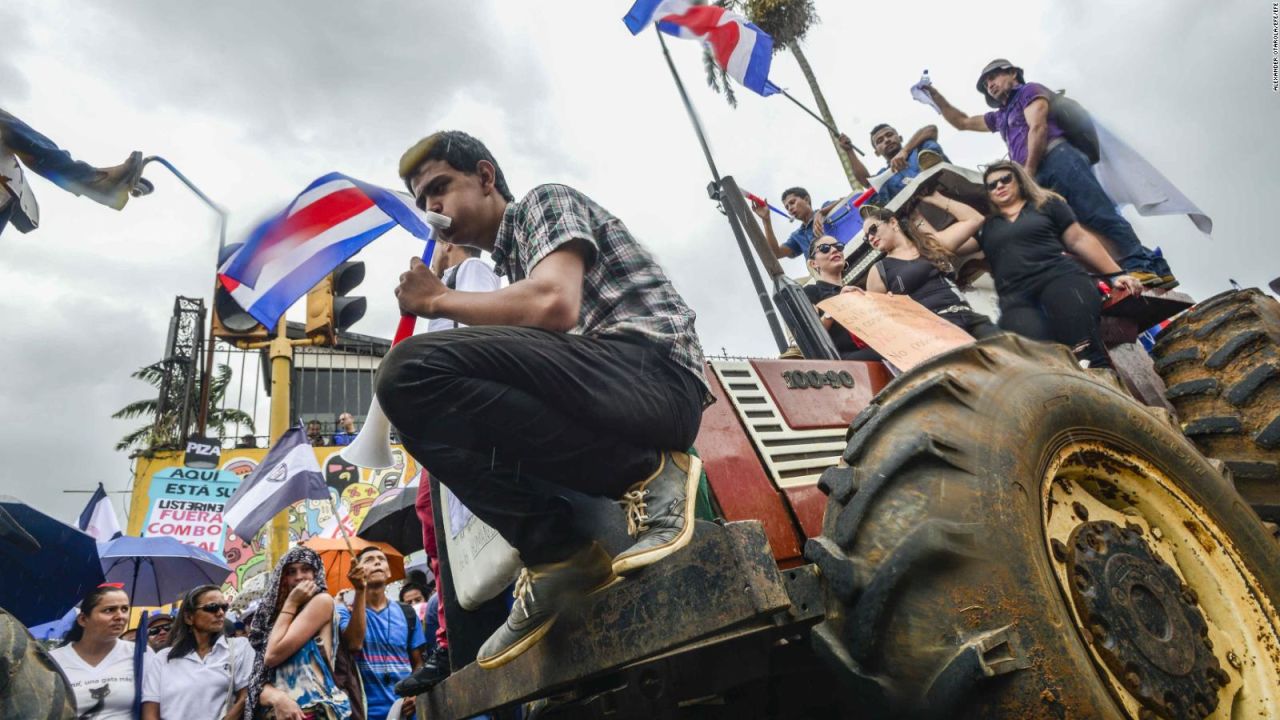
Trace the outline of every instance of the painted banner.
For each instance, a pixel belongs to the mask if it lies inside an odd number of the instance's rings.
[[[173,467],[158,472],[153,476],[149,490],[150,507],[141,532],[144,537],[167,536],[217,554],[222,555],[225,535],[222,515],[224,504],[234,493],[241,483],[241,477],[234,472],[186,467]]]
[[[240,593],[261,594],[271,568],[266,550],[268,527],[252,538],[240,538],[226,528],[221,516],[224,504],[263,459],[266,449],[222,449],[219,470],[185,467],[183,451],[159,453],[154,457],[141,459],[136,467],[127,534],[146,536],[166,535],[222,555],[232,570],[222,589],[233,601]],[[417,467],[400,446],[392,446],[393,467],[376,470],[360,469],[340,458],[341,447],[323,446],[314,448],[331,495],[331,500],[303,500],[286,509],[290,546],[313,537],[340,538],[339,523],[353,536],[379,496],[404,486],[417,476]]]

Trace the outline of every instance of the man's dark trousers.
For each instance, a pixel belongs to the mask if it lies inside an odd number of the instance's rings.
[[[570,502],[545,486],[550,483],[594,495],[616,498],[657,469],[660,450],[687,450],[698,432],[705,389],[693,374],[668,360],[661,349],[642,340],[603,339],[518,327],[470,327],[415,336],[396,347],[382,362],[377,381],[377,398],[412,456],[480,518],[516,548],[526,566],[561,561],[588,542],[574,527]]]
[[[1065,140],[1048,151],[1041,161],[1036,177],[1038,183],[1062,195],[1082,225],[1107,238],[1113,245],[1117,253],[1116,263],[1125,271],[1145,271],[1163,275],[1172,274],[1164,258],[1142,246],[1131,225],[1119,212],[1114,202],[1100,185],[1085,154]]]

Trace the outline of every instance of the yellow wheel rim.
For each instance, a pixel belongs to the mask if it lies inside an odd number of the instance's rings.
[[[1041,484],[1044,539],[1057,580],[1098,669],[1122,707],[1133,718],[1260,718],[1280,716],[1280,616],[1226,533],[1160,469],[1136,453],[1109,439],[1080,439],[1077,432],[1051,454]]]

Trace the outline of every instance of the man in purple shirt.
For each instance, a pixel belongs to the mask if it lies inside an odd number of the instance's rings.
[[[1178,284],[1160,253],[1143,247],[1129,222],[1122,217],[1114,202],[1100,185],[1085,154],[1069,142],[1066,135],[1050,116],[1051,91],[1042,84],[1025,82],[1022,69],[1001,58],[988,63],[979,76],[976,87],[994,110],[983,115],[967,115],[953,106],[932,85],[924,88],[938,105],[945,119],[957,129],[984,132],[999,132],[1007,147],[1010,159],[1023,165],[1038,183],[1062,195],[1082,224],[1109,240],[1118,265],[1150,287],[1171,288]]]

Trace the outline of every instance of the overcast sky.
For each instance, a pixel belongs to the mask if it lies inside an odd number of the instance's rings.
[[[0,7],[0,104],[90,163],[111,166],[136,148],[171,160],[231,213],[231,240],[321,174],[335,170],[395,188],[399,154],[420,137],[438,129],[466,129],[490,145],[517,196],[543,181],[574,184],[616,214],[650,247],[698,314],[698,331],[708,353],[772,355],[773,345],[726,222],[705,196],[709,173],[651,31],[633,39],[620,21],[629,0],[506,2],[279,2],[159,0],[100,4],[41,0],[6,0]],[[1135,224],[1147,245],[1161,245],[1186,290],[1200,299],[1227,287],[1229,278],[1260,286],[1280,273],[1272,212],[1280,191],[1279,99],[1271,83],[1272,3],[1167,1],[1095,2],[899,2],[891,6],[818,0],[821,21],[804,45],[840,127],[866,149],[869,128],[885,120],[905,133],[941,119],[907,93],[924,68],[953,103],[972,114],[986,109],[973,87],[979,69],[994,56],[1008,57],[1026,69],[1027,78],[1069,91],[1114,132],[1148,158],[1216,221],[1212,240],[1199,234],[1184,216],[1143,219]],[[0,402],[7,428],[0,436],[0,493],[14,494],[65,519],[74,518],[87,498],[63,490],[127,487],[130,461],[111,446],[137,423],[110,419],[110,413],[150,390],[127,374],[159,358],[174,295],[208,296],[217,238],[211,214],[166,172],[148,170],[157,190],[117,213],[33,178],[42,213],[41,228],[24,236],[10,227],[0,239]],[[742,89],[736,111],[705,87],[698,45],[671,39],[670,48],[704,122],[721,172],[774,201],[785,187],[801,184],[823,200],[849,192],[824,129],[782,97],[759,98]],[[387,337],[394,328],[394,279],[416,250],[409,236],[396,231],[367,248],[369,314],[352,330]],[[998,136],[942,128],[940,141],[955,163],[974,166],[1005,154]],[[770,78],[807,103],[813,102],[793,57],[777,54]]]

